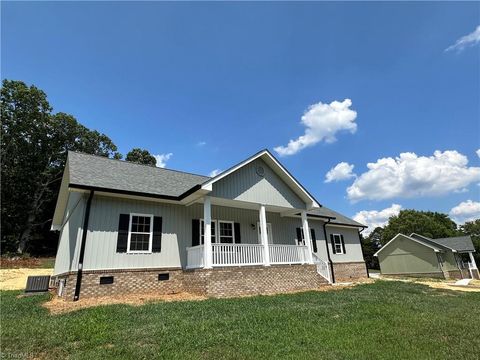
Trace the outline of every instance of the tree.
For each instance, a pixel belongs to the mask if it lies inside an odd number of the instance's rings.
[[[427,211],[407,210],[402,210],[398,215],[390,217],[388,224],[384,228],[382,232],[380,241],[383,245],[399,233],[409,235],[413,232],[429,237],[434,238],[458,236],[457,224],[445,214]]]
[[[476,220],[468,222],[460,226],[460,230],[463,234],[471,236],[472,240],[474,246],[476,251],[474,254],[475,261],[477,264],[477,266],[480,266],[480,219],[476,219]]]
[[[150,154],[148,150],[144,150],[139,148],[134,148],[127,154],[125,160],[127,161],[145,165],[156,166],[156,158],[152,155]]]
[[[47,229],[52,216],[68,151],[73,150],[103,156],[120,158],[117,148],[107,136],[96,131],[92,131],[77,122],[73,116],[63,113],[52,114],[52,109],[44,92],[34,86],[29,87],[21,81],[3,80],[1,90],[1,103],[2,133],[1,150],[2,156],[1,169],[2,183],[1,192],[2,204],[1,211],[2,232],[1,237],[3,250],[23,253],[33,245],[42,246],[41,242],[47,236],[43,232]],[[32,244],[33,239],[40,243]]]
[[[361,246],[362,244],[362,249],[365,261],[369,269],[379,269],[379,264],[377,258],[373,256],[376,252],[380,249],[381,245],[380,239],[383,232],[383,230],[381,227],[377,227],[366,237],[362,237]]]

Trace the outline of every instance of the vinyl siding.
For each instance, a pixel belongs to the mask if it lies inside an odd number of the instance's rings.
[[[445,271],[458,270],[458,266],[456,261],[455,256],[453,252],[448,250],[444,253],[442,253],[443,261],[443,268]]]
[[[258,203],[289,208],[305,209],[306,205],[263,160],[258,159],[248,164],[215,183],[214,182],[211,196],[248,202]],[[261,165],[265,171],[265,175],[262,177],[257,174],[256,170]]]
[[[327,235],[327,245],[329,249],[332,261],[332,262],[336,263],[355,262],[359,262],[364,261],[358,230],[357,228],[343,227],[331,225],[326,225]],[[345,247],[345,254],[334,254],[331,244],[330,238],[330,234],[339,234],[343,235],[344,239]]]
[[[378,254],[378,258],[382,274],[389,274],[428,273],[441,272],[438,262],[436,252],[432,249],[409,239],[403,236],[399,236],[386,248]]]

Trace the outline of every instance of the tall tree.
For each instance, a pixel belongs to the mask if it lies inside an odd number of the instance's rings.
[[[476,252],[474,253],[475,261],[477,264],[477,266],[480,266],[480,219],[476,219],[476,220],[468,222],[460,226],[460,230],[463,234],[471,236]]]
[[[109,157],[121,157],[112,141],[106,135],[90,130],[78,123],[73,116],[63,113],[52,114],[52,109],[44,92],[34,86],[29,87],[21,81],[3,80],[1,91],[1,103],[2,133],[1,150],[2,156],[1,167],[2,185],[1,189],[2,205],[1,209],[2,233],[1,237],[3,250],[25,252],[32,243],[33,239],[42,239],[38,235],[40,229],[50,222],[68,151],[73,150]]]
[[[361,246],[362,244],[362,249],[365,261],[369,269],[379,269],[378,259],[376,257],[372,256],[380,249],[381,245],[380,239],[383,232],[383,228],[377,227],[366,237],[362,237]]]
[[[148,150],[146,150],[138,148],[134,148],[128,153],[127,154],[125,160],[127,161],[145,165],[156,166],[156,159],[154,156],[150,154]]]
[[[384,244],[394,237],[397,233],[402,233],[408,235],[413,232],[429,237],[433,238],[450,237],[458,235],[459,231],[458,232],[456,223],[445,214],[427,211],[407,210],[403,210],[396,216],[392,216],[389,220],[388,224],[384,228],[381,235],[380,241]]]

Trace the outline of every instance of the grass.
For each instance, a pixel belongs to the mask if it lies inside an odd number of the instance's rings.
[[[131,359],[266,359],[271,358],[294,359],[457,359],[460,353],[463,359],[477,359],[480,352],[480,293],[471,293],[432,289],[418,284],[388,281],[378,281],[373,284],[361,285],[343,290],[221,300],[210,300],[194,302],[152,303],[137,307],[122,305],[102,306],[54,316],[40,305],[49,295],[16,298],[19,292],[1,292],[1,334],[3,356],[12,358]]]

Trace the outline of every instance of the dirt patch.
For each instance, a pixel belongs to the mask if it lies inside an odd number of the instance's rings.
[[[162,295],[154,293],[148,294],[134,294],[118,296],[110,296],[93,298],[81,299],[75,302],[63,300],[63,299],[56,296],[52,296],[52,299],[42,304],[42,306],[48,309],[51,314],[60,314],[78,310],[85,308],[93,307],[102,305],[125,304],[135,306],[140,306],[150,302],[162,302],[185,301],[199,301],[207,299],[205,296],[201,296],[183,292],[179,293],[166,295]]]
[[[382,276],[380,279],[390,281],[395,281],[410,282],[425,285],[431,287],[431,288],[442,289],[457,291],[474,292],[480,292],[480,280],[472,280],[468,286],[461,286],[455,285],[455,281],[450,280],[434,279],[407,278],[399,278]]]
[[[53,275],[53,269],[42,269],[20,268],[18,269],[0,269],[0,290],[20,290],[25,289],[27,278],[28,276],[43,275]]]
[[[0,269],[27,268],[49,268],[53,267],[54,262],[55,258],[51,258],[44,257],[46,258],[24,257],[0,257]]]

